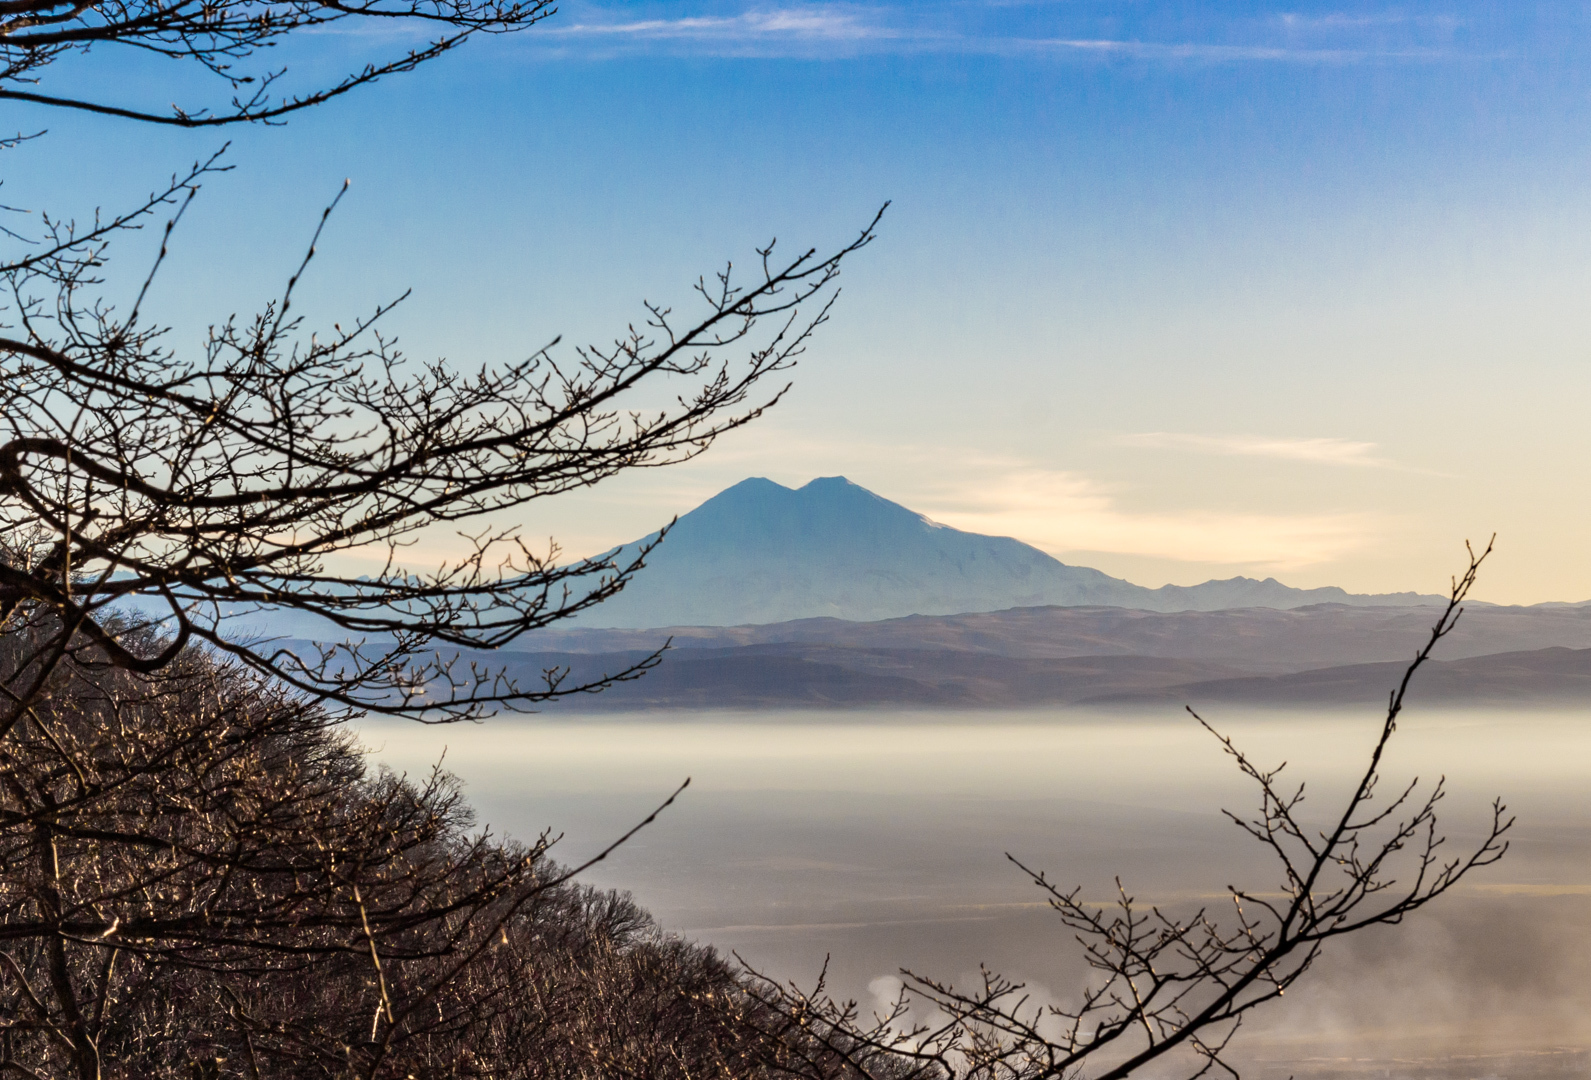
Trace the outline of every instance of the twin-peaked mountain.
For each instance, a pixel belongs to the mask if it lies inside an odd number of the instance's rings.
[[[1287,609],[1322,603],[1403,606],[1438,602],[1440,598],[1416,594],[1352,595],[1338,588],[1294,589],[1270,579],[1235,578],[1192,586],[1142,587],[1086,567],[1070,566],[1019,540],[964,532],[938,523],[840,477],[828,477],[793,490],[763,478],[745,479],[682,516],[626,589],[582,618],[579,624],[592,627],[729,626],[827,616],[862,621],[1039,606],[1105,606],[1168,612],[1261,607]]]

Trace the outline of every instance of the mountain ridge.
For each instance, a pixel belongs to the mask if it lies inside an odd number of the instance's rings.
[[[774,645],[833,646],[855,649],[966,652],[1022,659],[1058,659],[1084,656],[1127,655],[1199,660],[1237,665],[1253,673],[1297,671],[1314,667],[1407,660],[1426,639],[1437,613],[1427,608],[1361,607],[1328,604],[1289,609],[1250,608],[1205,612],[1157,612],[1118,608],[1052,606],[944,616],[911,616],[865,623],[820,617],[774,624],[721,627],[603,628],[549,627],[518,640],[510,651],[594,654],[654,650],[670,640],[675,652]],[[1439,650],[1444,660],[1555,647],[1591,648],[1591,605],[1519,607],[1469,605]]]
[[[1218,705],[1278,707],[1386,707],[1387,695],[1401,680],[1408,660],[1335,665],[1277,674],[1257,674],[1227,663],[1126,654],[1041,658],[1019,658],[948,650],[870,649],[820,645],[787,644],[670,651],[642,678],[548,702],[538,709],[550,718],[567,713],[795,709],[942,709],[1127,708],[1139,713]],[[1591,648],[1554,647],[1430,661],[1418,676],[1412,698],[1415,706],[1584,708],[1591,700]],[[500,665],[524,686],[539,684],[548,668],[566,672],[571,686],[613,675],[646,657],[643,651],[598,654],[536,653],[468,654],[469,660]]]
[[[1424,606],[1444,599],[1415,593],[1356,595],[1334,586],[1298,590],[1274,580],[1237,577],[1189,586],[1142,587],[1091,568],[1069,565],[1020,540],[962,531],[935,521],[840,477],[820,477],[795,490],[755,476],[729,487],[680,517],[622,593],[578,618],[578,626],[632,628],[672,625],[746,626],[825,616],[855,621],[873,621],[910,615],[947,615],[1035,606],[1107,606],[1159,611],[1216,610],[1246,607],[1293,608],[1322,603],[1386,606]],[[621,560],[659,537],[655,533],[606,553]]]

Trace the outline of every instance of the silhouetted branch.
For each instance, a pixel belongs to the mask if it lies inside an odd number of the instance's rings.
[[[328,0],[291,0],[263,3],[239,0],[144,0],[114,4],[48,0],[21,0],[0,5],[0,99],[170,126],[200,128],[252,122],[271,123],[393,74],[405,73],[448,52],[478,33],[496,34],[526,29],[554,12],[551,0],[528,0],[512,3],[495,0],[396,0],[349,4]],[[47,93],[31,88],[48,75],[51,64],[68,55],[117,46],[127,47],[143,55],[197,66],[218,80],[227,98],[204,105],[172,105],[164,113],[96,99],[71,92]],[[241,70],[237,65],[255,58],[260,51],[329,27],[362,25],[408,28],[437,37],[386,59],[368,63],[333,82],[288,93],[276,92],[287,68]]]

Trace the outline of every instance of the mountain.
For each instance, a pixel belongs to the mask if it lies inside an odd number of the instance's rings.
[[[1403,612],[1423,622],[1425,607],[1445,598],[1408,593],[1357,596],[1335,587],[1296,590],[1272,579],[1233,578],[1189,586],[1142,587],[1090,568],[1068,565],[1023,542],[951,529],[839,477],[815,479],[796,491],[760,477],[737,483],[681,517],[624,591],[581,616],[532,636],[521,650],[609,651],[610,645],[574,645],[559,636],[605,628],[725,628],[806,620],[859,622],[1026,610],[1015,622],[1054,622],[1054,616],[1030,613],[1057,608],[1092,610],[1084,622],[1128,618],[1127,612],[1218,612],[1238,609],[1293,610],[1318,605]],[[339,641],[347,635],[323,619],[288,609],[223,611],[233,634]],[[158,617],[169,613],[163,600],[138,596],[121,606]],[[622,561],[657,534],[607,553]],[[801,640],[821,640],[828,629],[810,626]],[[695,631],[675,632],[681,639],[699,636]],[[1573,611],[1576,605],[1540,605]],[[1246,632],[1261,633],[1251,618]]]
[[[583,616],[578,624],[589,627],[724,626],[824,617],[868,621],[912,615],[943,615],[1045,605],[1114,607],[1160,611],[1208,611],[1252,607],[1287,609],[1316,604],[1407,606],[1441,602],[1441,598],[1410,593],[1361,596],[1337,588],[1295,589],[1270,579],[1235,578],[1192,586],[1141,587],[1086,567],[1070,566],[1019,540],[960,531],[940,524],[840,477],[827,477],[793,490],[763,478],[745,479],[682,516],[624,592]],[[655,538],[655,534],[615,551],[620,556]]]

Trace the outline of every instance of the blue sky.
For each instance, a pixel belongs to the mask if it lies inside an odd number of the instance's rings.
[[[273,128],[231,132],[233,171],[210,186],[181,233],[157,300],[188,341],[224,313],[252,308],[286,277],[320,209],[346,176],[354,180],[308,283],[311,312],[329,322],[414,286],[397,324],[411,354],[473,363],[527,352],[556,335],[604,341],[650,300],[681,301],[695,277],[775,236],[792,246],[843,242],[886,199],[894,200],[879,241],[853,263],[834,319],[798,370],[793,396],[773,414],[686,469],[644,475],[549,507],[524,523],[583,552],[632,538],[748,474],[792,484],[839,473],[949,524],[1019,536],[1060,556],[1152,585],[1243,573],[1365,590],[1442,587],[1466,539],[1501,534],[1481,595],[1506,602],[1591,598],[1589,291],[1591,287],[1591,12],[1583,5],[1072,2],[570,4],[528,33],[494,39]],[[51,126],[51,136],[10,153],[5,202],[86,210],[136,194],[227,136],[158,131],[10,106],[3,127]],[[326,34],[284,56],[292,72],[314,75],[406,43],[386,36]],[[91,76],[118,99],[159,105],[174,92],[141,61],[97,58]]]

